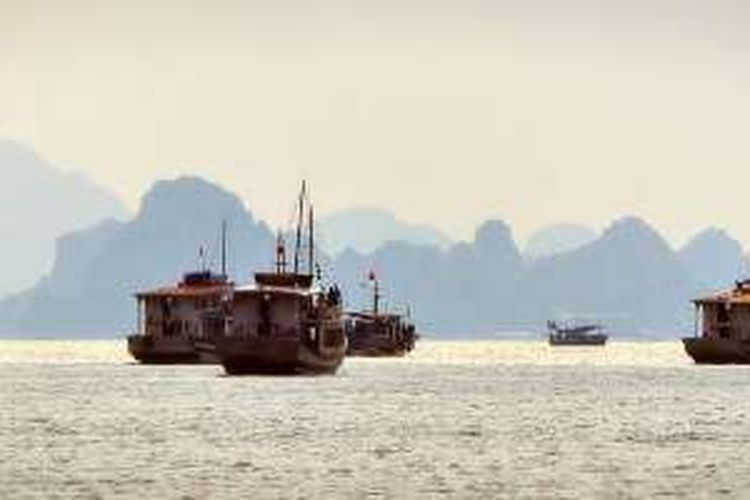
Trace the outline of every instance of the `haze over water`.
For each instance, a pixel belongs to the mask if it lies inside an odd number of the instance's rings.
[[[535,341],[421,342],[413,355],[405,359],[348,359],[335,377],[226,377],[219,366],[146,367],[130,363],[123,342],[115,341],[0,341],[0,401],[0,497],[82,497],[221,498],[225,497],[282,498],[422,497],[427,498],[547,498],[740,497],[750,486],[745,450],[750,437],[747,402],[750,398],[746,367],[697,367],[690,362],[677,342],[612,343],[605,348],[552,348]]]

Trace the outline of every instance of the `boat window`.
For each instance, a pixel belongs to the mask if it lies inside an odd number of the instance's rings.
[[[718,318],[717,318],[719,322],[728,322],[729,320],[729,308],[727,304],[721,304],[718,308]]]

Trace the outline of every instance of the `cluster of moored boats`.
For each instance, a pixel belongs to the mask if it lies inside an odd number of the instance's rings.
[[[178,284],[136,294],[138,306],[138,333],[128,337],[128,350],[136,360],[149,364],[204,363],[221,363],[228,374],[311,374],[335,372],[346,356],[403,356],[412,350],[419,336],[408,316],[381,311],[379,282],[372,272],[369,277],[373,290],[372,308],[365,311],[344,311],[341,289],[335,284],[324,285],[315,258],[314,225],[313,214],[304,183],[298,203],[296,235],[292,263],[287,263],[287,249],[283,236],[277,238],[275,268],[271,272],[255,272],[253,284],[237,286],[226,277],[226,237],[222,238],[222,272],[218,274],[205,270],[185,274]],[[696,300],[696,336],[682,339],[685,349],[696,363],[750,363],[750,281],[740,281],[730,290]],[[555,346],[605,345],[609,337],[597,323],[567,324],[549,321],[549,344]],[[306,267],[301,254],[303,237],[307,238]],[[305,225],[306,202],[308,211]]]
[[[373,310],[348,312],[343,309],[342,292],[335,283],[324,285],[315,258],[313,213],[304,184],[298,202],[298,215],[292,264],[288,262],[286,243],[281,235],[277,238],[275,268],[271,272],[255,272],[253,284],[239,286],[228,280],[225,263],[225,236],[222,240],[222,272],[218,274],[207,270],[185,274],[179,284],[136,294],[138,306],[138,333],[128,337],[128,350],[136,360],[149,364],[204,363],[221,363],[228,374],[312,374],[335,373],[345,356],[402,356],[412,350],[418,337],[413,323],[403,315],[379,311],[380,292],[377,277],[371,272],[369,278],[373,287]],[[307,238],[306,267],[301,254],[303,237]]]

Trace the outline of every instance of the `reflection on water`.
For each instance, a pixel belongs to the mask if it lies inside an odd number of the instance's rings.
[[[0,496],[222,498],[226,497],[281,498],[437,497],[456,498],[625,498],[671,496],[691,497],[742,496],[750,487],[745,449],[750,440],[749,367],[700,367],[692,365],[677,343],[611,343],[604,348],[551,348],[542,342],[506,341],[454,342],[422,342],[411,357],[404,359],[348,359],[336,377],[225,377],[217,366],[149,367],[130,363],[123,342],[90,342],[0,341]]]

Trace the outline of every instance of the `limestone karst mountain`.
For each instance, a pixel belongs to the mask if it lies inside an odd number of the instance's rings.
[[[45,335],[82,335],[123,336],[134,326],[134,309],[132,294],[139,290],[178,281],[184,272],[211,265],[216,269],[219,264],[220,225],[223,219],[229,222],[231,246],[228,273],[234,279],[246,281],[253,270],[269,264],[273,257],[273,235],[264,224],[255,220],[237,197],[215,185],[196,178],[182,178],[172,181],[158,182],[145,196],[139,213],[130,221],[123,223],[109,222],[60,239],[55,265],[50,275],[29,291],[12,297],[0,303],[0,319],[8,321],[2,331],[23,332]],[[200,248],[204,249],[204,263],[199,256]]]
[[[48,163],[35,152],[19,143],[0,139],[0,198],[4,212],[0,220],[0,236],[2,240],[0,247],[0,297],[33,285],[40,277],[51,269],[55,251],[55,239],[65,233],[82,229],[108,218],[123,219],[129,216],[127,210],[117,197],[82,176],[65,172]]]
[[[528,238],[524,246],[523,251],[524,256],[531,259],[541,258],[563,253],[576,249],[595,240],[598,237],[596,231],[584,225],[569,223],[557,223],[545,226],[531,234]]]
[[[679,251],[679,257],[699,287],[705,290],[712,290],[730,286],[733,281],[746,278],[747,266],[747,260],[743,254],[743,249],[741,245],[724,231],[716,228],[709,228],[699,233],[689,240]]]
[[[320,255],[325,277],[340,282],[349,308],[369,307],[368,272],[375,271],[381,279],[386,307],[403,312],[408,304],[421,331],[434,336],[483,336],[525,332],[542,333],[547,319],[567,316],[592,317],[607,322],[618,336],[673,337],[685,333],[693,322],[690,299],[716,285],[724,287],[744,261],[740,246],[723,233],[710,232],[699,235],[679,252],[674,251],[656,230],[633,216],[616,221],[595,240],[563,253],[527,260],[520,252],[508,224],[495,220],[479,225],[472,240],[445,246],[390,240],[371,251],[345,250],[334,256]],[[126,335],[135,324],[135,310],[131,296],[135,291],[177,281],[183,272],[199,268],[199,248],[205,248],[205,264],[217,269],[221,220],[229,221],[230,248],[229,275],[239,283],[249,282],[252,271],[272,265],[274,236],[265,223],[256,220],[238,197],[216,185],[194,177],[159,182],[145,195],[138,214],[127,222],[105,221],[87,230],[71,233],[57,240],[55,267],[36,287],[0,302],[0,333],[55,336],[94,335],[112,337]]]
[[[541,317],[581,317],[595,319],[613,325],[619,332],[629,335],[672,336],[680,332],[692,319],[688,302],[696,287],[676,254],[656,231],[640,219],[630,217],[616,221],[595,241],[570,252],[535,261],[525,275],[523,291],[525,296],[532,299],[524,302],[525,320],[534,322]]]
[[[426,225],[412,224],[404,222],[388,211],[380,208],[370,207],[359,207],[333,213],[322,218],[319,222],[322,248],[331,255],[336,255],[348,248],[360,252],[371,252],[389,241],[399,241],[417,245],[433,245],[445,248],[451,245],[451,239],[437,229]]]

